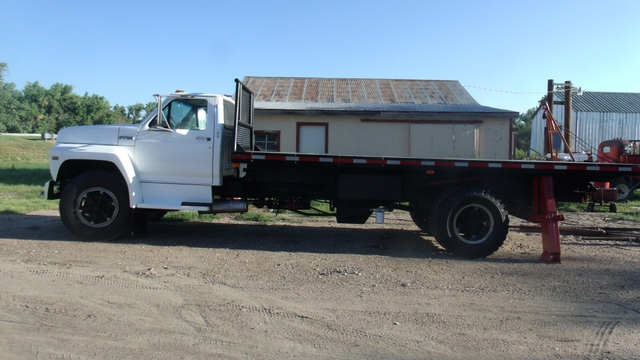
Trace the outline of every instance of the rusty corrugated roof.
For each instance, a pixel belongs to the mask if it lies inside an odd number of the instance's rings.
[[[426,114],[430,113],[437,114],[448,113],[463,116],[494,116],[508,118],[518,117],[518,112],[492,108],[478,104],[458,81],[444,80],[361,79],[347,78],[310,78],[288,77],[261,77],[247,76],[242,81],[256,94],[255,109],[259,111],[280,111],[289,112],[294,111],[333,112],[373,112],[382,113],[392,112],[399,113]]]
[[[256,95],[256,102],[280,102],[347,103],[388,104],[422,104],[477,105],[477,103],[458,81],[434,80],[404,80],[380,79],[309,78],[275,77],[257,77],[249,76],[244,78],[244,82]]]

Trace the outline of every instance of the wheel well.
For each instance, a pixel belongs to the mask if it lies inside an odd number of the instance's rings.
[[[124,181],[124,179],[117,166],[113,163],[107,161],[85,160],[67,160],[60,167],[56,181],[60,184],[60,192],[62,192],[69,181],[79,175],[86,172],[98,170],[108,171],[108,172],[112,173],[120,178]]]

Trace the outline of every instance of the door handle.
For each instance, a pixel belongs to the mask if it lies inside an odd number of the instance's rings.
[[[198,136],[197,135],[196,140],[202,140],[211,141],[212,138],[211,137],[203,136]]]

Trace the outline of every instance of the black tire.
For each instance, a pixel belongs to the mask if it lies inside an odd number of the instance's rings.
[[[70,181],[62,193],[59,206],[61,218],[64,224],[73,235],[84,240],[98,241],[111,240],[117,238],[125,233],[131,225],[133,212],[129,205],[128,191],[126,185],[120,177],[106,171],[91,171],[80,175]]]
[[[465,258],[477,258],[489,256],[499,249],[505,241],[509,228],[509,217],[503,203],[488,191],[475,188],[465,188],[448,194],[432,209],[430,217],[430,228],[437,242],[449,252],[457,256]]]
[[[617,204],[615,203],[610,203],[609,208],[609,212],[613,213],[617,213]]]
[[[587,206],[586,211],[589,212],[594,212],[595,210],[595,203],[588,203]]]
[[[411,218],[415,224],[415,225],[419,227],[423,233],[430,234],[429,221],[429,210],[428,212],[429,207],[428,206],[424,209],[420,209],[415,211],[411,211],[410,214]]]
[[[428,213],[429,214],[427,218],[429,225],[429,233],[427,234],[434,236],[435,239],[443,248],[448,249],[448,243],[449,239],[442,237],[435,237],[433,231],[433,225],[431,225],[433,220],[431,214],[435,213],[444,199],[448,198],[452,194],[454,194],[463,190],[463,188],[452,188],[447,190],[441,191],[439,195],[435,197],[433,201],[430,205]]]

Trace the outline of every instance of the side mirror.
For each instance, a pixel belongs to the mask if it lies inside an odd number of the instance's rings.
[[[205,108],[199,108],[197,111],[197,120],[198,130],[205,130],[206,128],[207,113]]]

